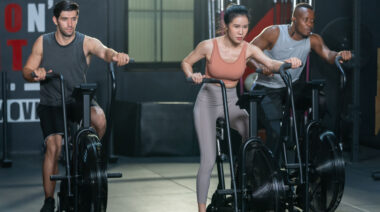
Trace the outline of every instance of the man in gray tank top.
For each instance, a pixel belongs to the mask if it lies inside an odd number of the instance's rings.
[[[62,74],[65,79],[65,84],[67,112],[68,118],[73,121],[78,121],[82,116],[82,112],[71,96],[75,86],[86,81],[86,74],[90,61],[91,55],[95,55],[107,62],[115,62],[120,66],[129,63],[129,56],[124,53],[119,53],[110,48],[105,47],[98,39],[90,37],[75,31],[79,15],[79,4],[69,1],[60,1],[54,7],[54,11],[53,21],[57,28],[55,32],[42,35],[35,42],[30,55],[23,70],[23,76],[27,81],[34,82],[40,82],[40,103],[37,109],[46,145],[46,151],[43,166],[43,184],[45,195],[45,200],[41,211],[54,211],[55,205],[54,198],[55,182],[50,180],[50,175],[58,175],[58,159],[61,151],[63,128],[62,112],[59,80],[45,80],[46,73],[52,72]],[[91,113],[91,124],[97,132],[100,140],[104,134],[106,127],[106,120],[103,110],[94,102],[92,102]]]
[[[273,59],[282,60],[292,57],[297,57],[302,61],[303,65],[296,69],[288,69],[295,85],[293,89],[296,94],[303,90],[297,87],[303,69],[306,63],[307,57],[311,49],[315,52],[328,63],[333,64],[336,56],[340,55],[345,61],[351,59],[351,51],[346,51],[336,52],[329,49],[324,43],[320,36],[312,33],[314,22],[314,12],[312,7],[306,3],[300,3],[295,8],[292,15],[292,23],[289,25],[276,25],[270,26],[265,29],[256,37],[250,42],[264,51],[264,53]],[[279,160],[280,126],[282,115],[282,103],[286,95],[285,85],[279,75],[275,75],[269,70],[256,62],[251,60],[247,65],[251,66],[263,68],[263,74],[259,75],[256,89],[265,90],[267,94],[261,102],[259,117],[266,129],[267,137],[267,145],[272,151],[276,159]]]

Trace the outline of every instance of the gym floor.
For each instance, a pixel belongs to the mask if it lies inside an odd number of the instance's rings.
[[[108,211],[149,212],[197,212],[195,185],[196,174],[198,167],[198,157],[180,158],[176,157],[166,158],[135,158],[119,157],[118,163],[109,165],[109,172],[123,172],[123,179],[109,179],[108,204]],[[12,155],[13,166],[9,168],[0,168],[0,211],[22,212],[27,211],[39,211],[43,201],[43,196],[41,172],[42,155]],[[374,181],[371,177],[371,172],[376,169],[380,170],[380,151],[361,146],[360,153],[361,157],[358,163],[347,162],[346,171],[346,182],[344,194],[338,212],[370,212],[379,211],[380,205],[380,181]],[[216,167],[212,176],[209,194],[210,199],[216,187],[217,183]]]

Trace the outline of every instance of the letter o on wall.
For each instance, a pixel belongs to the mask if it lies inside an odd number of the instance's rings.
[[[13,4],[8,4],[5,8],[5,27],[8,32],[16,32],[20,30],[22,26],[22,9],[20,5],[19,4],[11,3]]]

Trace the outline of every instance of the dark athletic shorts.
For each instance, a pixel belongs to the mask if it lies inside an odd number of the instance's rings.
[[[59,134],[63,135],[64,130],[63,123],[63,111],[61,106],[51,106],[39,104],[37,110],[38,115],[40,119],[40,124],[43,132],[44,140],[50,135]],[[78,123],[82,120],[83,112],[82,104],[75,102],[66,105],[67,121]],[[91,107],[95,106],[99,106],[95,100],[91,100]]]

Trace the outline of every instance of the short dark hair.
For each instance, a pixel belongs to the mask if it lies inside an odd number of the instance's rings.
[[[55,4],[53,12],[55,17],[58,19],[62,11],[72,11],[76,10],[79,15],[79,4],[78,4],[75,2],[67,0],[63,0]]]
[[[310,4],[306,3],[298,3],[294,9],[292,15],[293,18],[294,16],[296,11],[300,8],[306,8],[311,10],[315,10],[314,9]]]
[[[247,8],[245,6],[241,5],[234,4],[230,4],[226,9],[224,13],[224,22],[226,26],[236,17],[239,16],[245,16],[249,19],[248,20],[250,19],[250,15]]]

